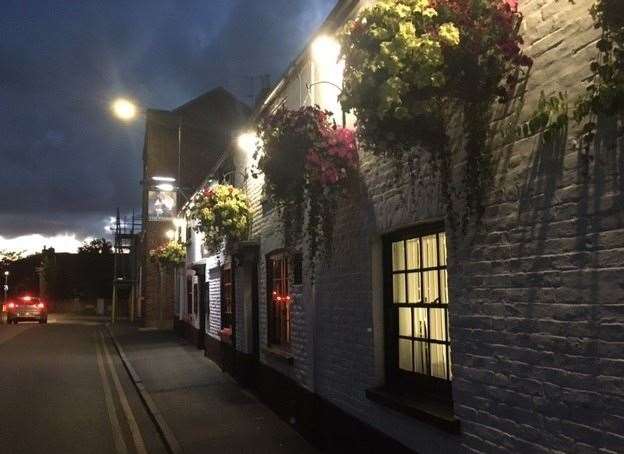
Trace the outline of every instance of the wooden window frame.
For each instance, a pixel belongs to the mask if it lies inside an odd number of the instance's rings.
[[[231,265],[225,265],[221,267],[221,309],[221,328],[227,328],[234,329],[235,309],[235,291],[234,270]],[[226,296],[229,296],[230,299],[231,313],[226,312],[228,302]],[[229,275],[229,283],[225,280],[225,275]],[[229,295],[227,294],[228,290],[229,285]]]
[[[274,299],[273,291],[274,291],[273,261],[279,259],[285,268],[285,275],[280,279],[285,287],[287,297],[290,298],[290,290],[291,284],[290,280],[291,266],[291,259],[285,250],[278,250],[266,255],[266,269],[267,317],[267,341],[269,346],[273,347],[277,347],[284,350],[290,350],[292,339],[292,300],[284,304],[289,304],[285,311],[285,320],[279,320],[280,327],[279,338],[276,334],[276,324],[278,316],[275,315],[275,307],[277,303]],[[285,295],[277,295],[281,298]]]
[[[406,392],[424,393],[441,400],[452,402],[452,398],[450,370],[451,366],[450,357],[451,338],[448,320],[448,303],[444,305],[446,310],[446,331],[447,341],[441,342],[448,346],[446,350],[448,371],[447,375],[448,379],[442,379],[435,376],[406,371],[399,368],[399,354],[398,339],[402,337],[399,334],[399,314],[397,308],[407,306],[414,308],[423,307],[427,304],[429,308],[443,308],[442,304],[422,303],[418,304],[410,303],[394,303],[393,292],[393,274],[402,273],[393,271],[392,254],[392,247],[393,243],[435,234],[445,233],[443,221],[405,229],[386,235],[383,239],[383,266],[384,302],[385,360],[386,384]],[[448,269],[448,262],[444,267],[439,265],[433,268],[419,268],[420,271]],[[421,277],[421,296],[423,293],[423,285]],[[439,236],[435,244],[439,245]],[[422,247],[420,253],[422,264]],[[441,288],[438,282],[438,293]],[[431,339],[427,343],[432,344]]]

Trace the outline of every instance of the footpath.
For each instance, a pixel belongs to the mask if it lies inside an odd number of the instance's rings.
[[[241,387],[215,364],[204,356],[203,352],[179,339],[172,331],[145,331],[128,324],[119,324],[109,328],[129,372],[171,452],[188,454],[212,452],[219,453],[287,453],[308,454],[319,453],[295,431],[250,393]]]

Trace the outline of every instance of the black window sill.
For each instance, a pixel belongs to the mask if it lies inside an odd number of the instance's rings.
[[[436,400],[426,395],[415,395],[402,393],[388,387],[379,387],[366,390],[366,397],[371,400],[377,403],[414,418],[434,426],[445,431],[456,434],[460,433],[460,421],[454,415],[452,404]]]
[[[276,346],[271,346],[263,349],[263,351],[270,357],[292,366],[294,363],[294,358],[290,352],[286,350]]]

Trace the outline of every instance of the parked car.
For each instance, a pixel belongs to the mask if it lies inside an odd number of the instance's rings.
[[[5,306],[7,321],[8,324],[16,324],[20,321],[37,321],[42,324],[47,323],[47,306],[40,298],[26,295],[10,300]]]

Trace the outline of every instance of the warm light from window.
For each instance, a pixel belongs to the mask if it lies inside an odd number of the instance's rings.
[[[173,230],[168,230],[165,235],[169,240],[173,240],[175,237],[175,231]]]

